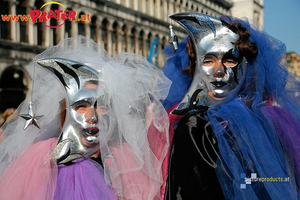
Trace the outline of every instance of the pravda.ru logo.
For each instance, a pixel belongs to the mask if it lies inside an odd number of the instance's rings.
[[[29,15],[1,15],[2,20],[5,21],[11,21],[9,20],[16,21],[31,21],[34,23],[41,23],[45,26],[51,28],[57,28],[63,25],[65,25],[64,24],[66,20],[73,21],[91,21],[90,16],[90,14],[84,15],[79,16],[79,18],[77,18],[77,14],[75,11],[58,9],[59,10],[51,10],[48,12],[41,10],[46,6],[52,4],[56,4],[61,6],[64,8],[66,7],[62,4],[58,2],[48,2],[41,6],[40,10],[35,10],[29,11]],[[54,26],[50,26],[45,24],[45,22],[51,20],[52,18],[56,20],[58,21],[56,22],[61,22],[61,24]]]

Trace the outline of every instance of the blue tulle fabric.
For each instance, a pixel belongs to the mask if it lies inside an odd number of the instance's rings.
[[[298,183],[300,182],[297,166],[299,169],[300,163],[300,158],[295,156],[299,154],[298,152],[292,152],[299,150],[297,142],[300,138],[300,132],[299,128],[300,118],[300,108],[299,104],[300,92],[300,83],[295,75],[290,74],[285,67],[285,62],[284,58],[286,49],[283,43],[261,31],[257,30],[246,21],[233,18],[227,17],[223,19],[229,22],[240,23],[250,31],[250,41],[255,42],[258,48],[258,55],[254,62],[248,62],[246,80],[240,92],[235,99],[217,108],[211,108],[206,112],[206,117],[210,122],[218,141],[219,149],[219,157],[216,172],[226,199],[299,199]],[[183,62],[179,62],[173,57],[170,58],[177,62],[171,64],[167,61],[163,69],[168,77],[173,83],[169,96],[164,104],[170,107],[181,101],[173,97],[176,95],[183,97],[188,88],[186,84],[190,83],[190,79],[184,75],[175,75],[168,70],[169,66],[180,64],[177,68],[182,69]],[[257,178],[266,178],[264,182],[260,181],[254,181],[250,184],[245,184],[245,177],[250,179],[251,173],[257,175]],[[284,119],[288,122],[279,126],[276,122]],[[276,107],[280,111],[274,112],[268,108]],[[284,113],[291,117],[288,119],[279,113]],[[188,59],[188,57],[179,54],[182,59]],[[267,106],[268,102],[273,102],[273,106]],[[272,181],[273,180],[289,180],[280,182]],[[179,90],[182,94],[178,95]]]
[[[165,46],[164,53],[166,57],[166,61],[163,68],[164,73],[172,82],[172,84],[170,88],[170,92],[167,97],[167,98],[162,102],[167,111],[169,109],[182,100],[190,85],[192,80],[192,78],[188,76],[183,74],[182,71],[183,70],[187,68],[189,64],[189,59],[188,55],[186,51],[187,40],[188,36],[178,44],[178,48],[175,53],[173,53],[170,46]]]

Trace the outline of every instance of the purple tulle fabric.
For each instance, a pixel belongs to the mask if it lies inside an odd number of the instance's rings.
[[[76,163],[68,166],[59,166],[56,189],[55,191],[54,200],[95,200],[99,199],[104,200],[117,200],[117,198],[112,189],[112,188],[105,183],[104,176],[103,168],[96,162],[90,159],[88,159],[81,162]]]
[[[279,139],[284,148],[286,153],[290,160],[289,161],[290,163],[293,167],[296,179],[298,183],[298,187],[299,187],[300,179],[300,143],[300,139],[299,135],[300,131],[300,125],[297,121],[294,116],[293,116],[288,112],[284,110],[281,108],[273,106],[268,106],[261,109],[264,116],[268,119],[269,124],[273,124]]]

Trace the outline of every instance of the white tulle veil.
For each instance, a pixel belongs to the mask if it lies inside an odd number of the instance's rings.
[[[108,122],[101,125],[100,130],[105,130],[102,136],[100,144],[101,155],[107,183],[112,185],[118,196],[137,199],[126,190],[130,190],[128,183],[134,183],[140,185],[145,184],[149,191],[143,195],[143,199],[155,199],[159,197],[159,191],[163,181],[161,167],[167,153],[169,146],[168,132],[169,126],[168,116],[159,100],[166,98],[168,93],[170,82],[159,69],[149,63],[142,56],[129,53],[120,53],[112,57],[102,48],[92,40],[81,36],[62,40],[58,45],[49,48],[42,53],[36,56],[28,66],[28,71],[33,81],[32,89],[16,111],[2,127],[3,131],[0,140],[0,177],[4,170],[13,160],[18,158],[30,145],[38,141],[59,137],[60,131],[60,125],[61,103],[65,96],[64,88],[57,78],[50,71],[39,66],[36,61],[43,58],[63,58],[83,63],[101,72],[100,80],[102,93],[101,103],[108,107]],[[38,120],[40,129],[32,125],[24,129],[25,120],[17,115],[28,112],[28,106],[30,101],[34,102],[34,111],[36,115],[44,115]],[[140,176],[136,174],[142,174],[145,179],[135,180]],[[132,186],[133,191],[140,192]],[[142,180],[148,180],[141,184]]]

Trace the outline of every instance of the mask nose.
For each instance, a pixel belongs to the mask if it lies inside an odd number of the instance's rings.
[[[213,77],[214,76],[216,78],[223,78],[225,76],[225,72],[224,67],[222,63],[222,61],[218,61],[214,67]]]
[[[86,114],[86,122],[89,124],[94,124],[98,123],[98,119],[96,111],[95,113],[95,108],[90,108],[88,112]]]

